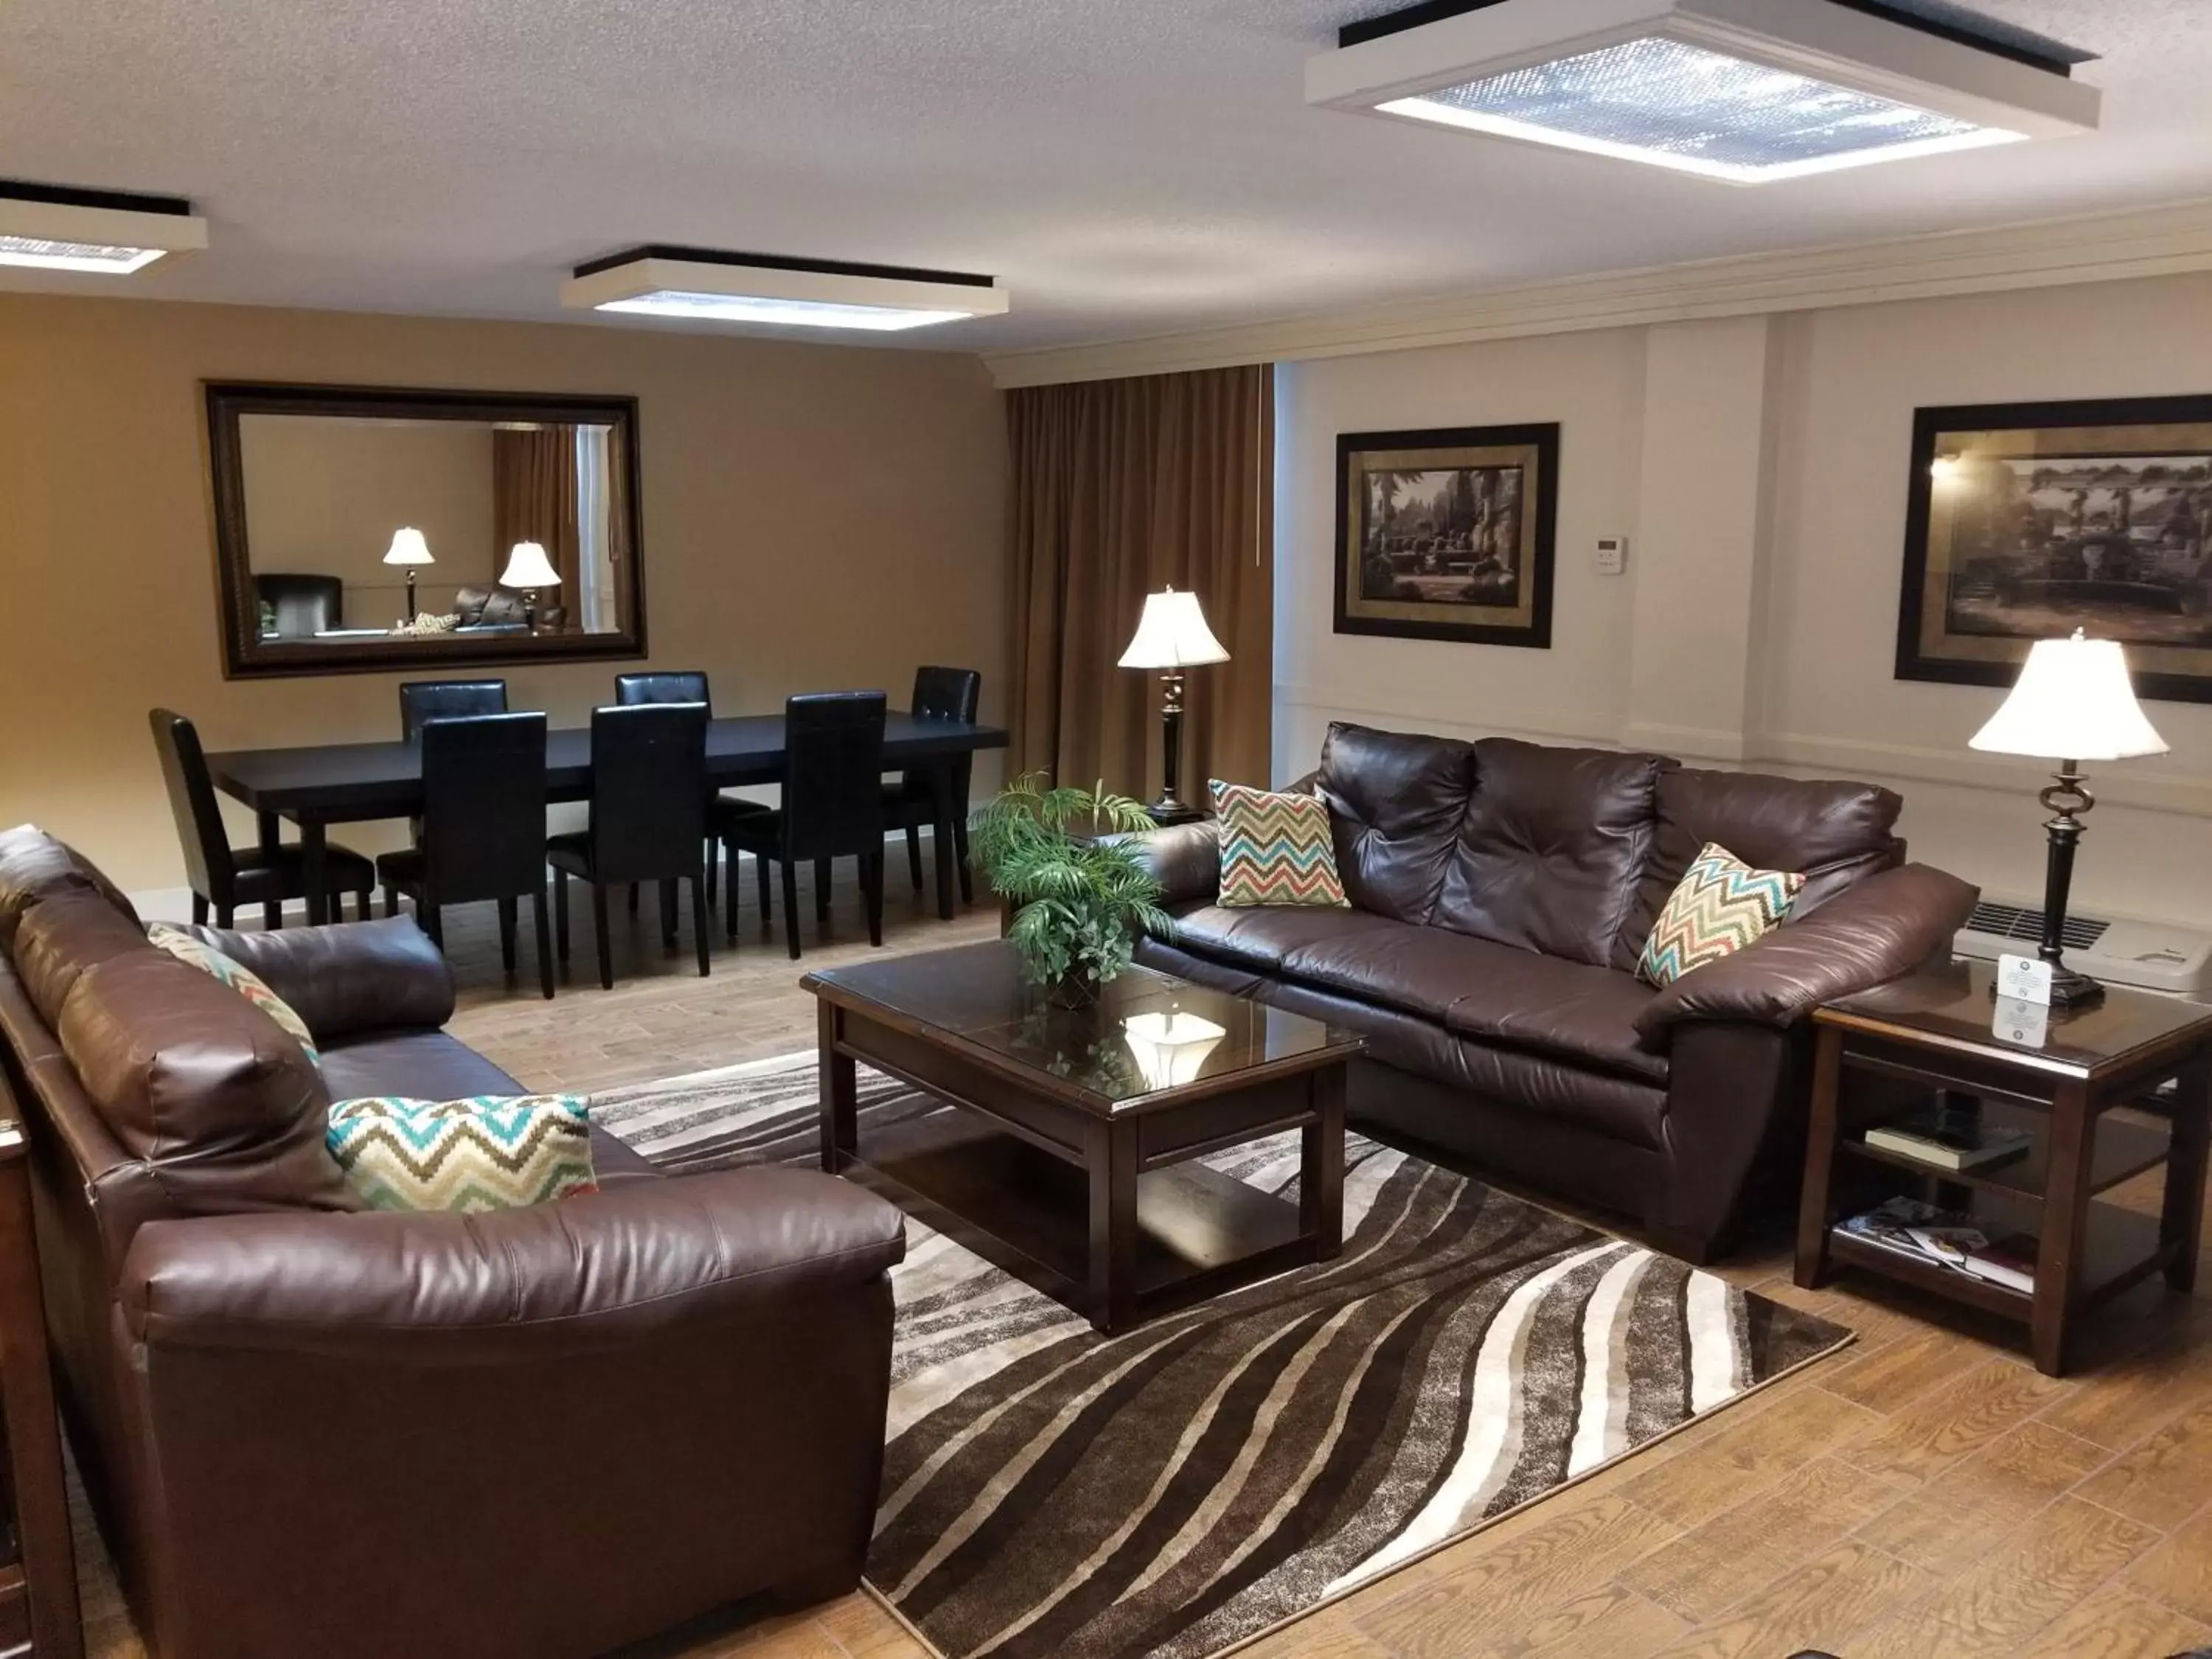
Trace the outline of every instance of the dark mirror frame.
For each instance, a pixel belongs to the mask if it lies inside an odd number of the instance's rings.
[[[635,397],[204,381],[216,568],[226,678],[240,678],[495,666],[529,662],[640,659],[647,655],[638,402]],[[430,635],[347,644],[263,641],[249,555],[240,419],[247,415],[594,424],[612,428],[611,465],[619,470],[627,552],[620,574],[622,632],[501,635]]]

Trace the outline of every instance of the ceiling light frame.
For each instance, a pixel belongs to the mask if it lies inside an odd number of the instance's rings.
[[[167,256],[206,249],[209,227],[184,198],[0,181],[0,265],[22,269],[102,275],[131,275]],[[21,248],[23,243],[53,245],[64,252],[41,252]]]
[[[1006,313],[1011,296],[993,277],[962,273],[651,246],[607,257],[576,268],[561,293],[567,308],[653,315],[697,322],[895,331]]]
[[[1739,184],[1750,184],[1984,143],[2075,135],[2096,128],[2101,95],[2063,73],[1824,0],[1494,0],[1493,3],[1357,41],[1308,59],[1305,91],[1309,104],[1420,123],[1460,126],[1508,140],[1610,155]],[[1874,147],[1759,169],[1587,139],[1563,131],[1445,114],[1435,104],[1416,108],[1423,95],[1644,40],[1668,41],[1967,123],[1984,134],[1961,142]]]

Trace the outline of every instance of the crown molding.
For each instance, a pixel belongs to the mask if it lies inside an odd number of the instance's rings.
[[[1676,321],[2110,281],[2212,270],[2212,198],[2161,206],[1887,240],[1735,257],[1493,288],[1443,299],[1090,345],[986,356],[994,382],[1002,388],[1407,349],[1447,344]]]

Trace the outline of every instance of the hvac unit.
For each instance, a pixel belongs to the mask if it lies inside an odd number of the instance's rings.
[[[2063,933],[2067,965],[2110,985],[2212,1003],[2212,934],[2172,923],[2103,918],[2069,908]],[[2041,941],[2044,911],[2033,903],[1984,896],[1954,938],[1954,951],[1960,957],[1993,962],[1999,955],[2033,955]]]

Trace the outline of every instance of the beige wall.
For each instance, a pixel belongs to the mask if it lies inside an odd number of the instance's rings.
[[[981,667],[987,719],[1000,708],[1005,648],[1004,436],[1000,400],[978,362],[959,355],[804,345],[582,325],[503,324],[7,295],[0,299],[0,541],[9,628],[0,661],[0,823],[33,820],[76,843],[134,891],[181,883],[176,842],[145,722],[148,708],[164,703],[195,718],[210,748],[388,738],[397,730],[395,673],[226,683],[221,665],[200,380],[222,379],[633,394],[641,399],[642,505],[651,666],[708,670],[719,713],[772,710],[793,690],[882,685],[903,704],[917,664],[940,661]],[[508,674],[514,702],[580,724],[623,664],[519,667]],[[365,850],[392,843],[389,826],[362,826],[342,837]]]
[[[493,584],[497,569],[494,544],[493,428],[489,424],[249,415],[240,418],[240,453],[252,562],[254,572],[334,574],[345,583],[345,625],[354,628],[387,626],[404,615],[405,571],[381,562],[396,529],[408,525],[422,531],[436,563],[417,568],[419,607],[432,613],[448,611],[457,586]]]
[[[1288,778],[1309,768],[1330,717],[1415,729],[1644,746],[1724,763],[1883,781],[1902,792],[1915,854],[2005,892],[2040,895],[2042,846],[2036,764],[1973,756],[1965,742],[2002,697],[1995,690],[1895,681],[1893,668],[1912,411],[1916,405],[2212,392],[2212,276],[2195,276],[1579,334],[1305,362],[1279,374],[1276,773]],[[1564,424],[1554,648],[1548,652],[1333,635],[1328,601],[1334,437],[1340,431],[1554,419]],[[2075,902],[2104,911],[2212,926],[2212,706],[2159,702],[2145,705],[2173,753],[2097,769],[2098,806],[2083,844]],[[1597,575],[1593,540],[1611,532],[1632,538],[1627,574]]]

